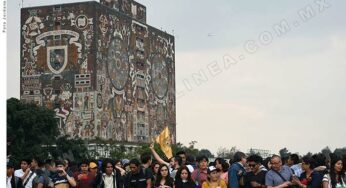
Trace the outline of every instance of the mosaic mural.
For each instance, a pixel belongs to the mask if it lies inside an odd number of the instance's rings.
[[[34,102],[39,105],[43,105],[55,110],[61,133],[87,139],[98,137],[107,140],[130,142],[149,142],[167,125],[172,133],[173,142],[175,142],[176,125],[175,102],[175,76],[174,37],[166,33],[145,24],[145,19],[133,15],[145,15],[145,11],[145,7],[133,1],[125,0],[105,0],[100,3],[95,2],[75,3],[41,7],[22,8],[21,20],[21,100],[28,102]],[[139,14],[141,6],[144,12]],[[123,12],[130,12],[124,16]]]

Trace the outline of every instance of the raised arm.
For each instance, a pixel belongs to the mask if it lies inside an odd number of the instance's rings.
[[[154,148],[154,143],[152,143],[151,145],[150,143],[150,148],[151,152],[154,157],[158,162],[160,164],[164,164],[168,166],[170,166],[170,164],[162,159],[157,153]]]

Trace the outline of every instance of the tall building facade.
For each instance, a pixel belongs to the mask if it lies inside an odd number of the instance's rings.
[[[101,0],[101,2],[86,2],[35,7],[23,8],[21,14],[21,100],[28,102],[34,102],[54,110],[59,123],[60,134],[89,139],[99,137],[105,140],[140,143],[145,142],[150,142],[165,126],[169,127],[174,144],[176,136],[176,113],[174,36],[146,24],[146,7],[131,0]]]

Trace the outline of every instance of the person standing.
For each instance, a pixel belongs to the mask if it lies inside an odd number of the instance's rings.
[[[281,157],[277,155],[273,155],[271,159],[271,170],[267,172],[266,176],[265,177],[265,183],[267,187],[268,188],[283,188],[290,187],[292,184],[291,180],[293,173],[292,175],[292,171],[288,166],[284,165],[283,167]]]
[[[123,188],[123,182],[120,171],[118,169],[114,168],[114,165],[112,161],[108,159],[106,160],[104,160],[102,164],[102,172],[98,173],[94,183],[94,188]]]
[[[250,168],[250,173],[249,171],[246,175],[246,183],[249,187],[254,188],[264,188],[266,187],[265,182],[265,178],[267,171],[262,168],[261,168],[263,160],[261,156],[257,155],[252,155],[247,158],[248,167]]]
[[[325,188],[346,188],[346,185],[344,181],[345,176],[345,172],[343,172],[343,163],[341,158],[332,153],[330,155],[331,162],[330,160],[330,169],[329,173],[324,175],[322,182],[322,187]]]
[[[228,184],[229,188],[239,188],[244,186],[239,183],[242,181],[240,181],[243,177],[245,173],[246,172],[244,167],[246,164],[246,155],[242,152],[236,152],[234,155],[233,159],[233,163],[228,171]]]
[[[201,187],[204,181],[206,181],[208,176],[207,171],[207,167],[209,160],[205,155],[201,155],[196,157],[196,160],[198,164],[198,168],[193,171],[191,176],[197,187]]]

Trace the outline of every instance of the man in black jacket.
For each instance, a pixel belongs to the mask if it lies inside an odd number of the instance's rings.
[[[97,176],[94,183],[94,188],[103,188],[107,187],[116,188],[123,188],[124,186],[120,171],[118,169],[114,168],[114,165],[112,161],[110,160],[104,160],[102,164],[102,170]]]

